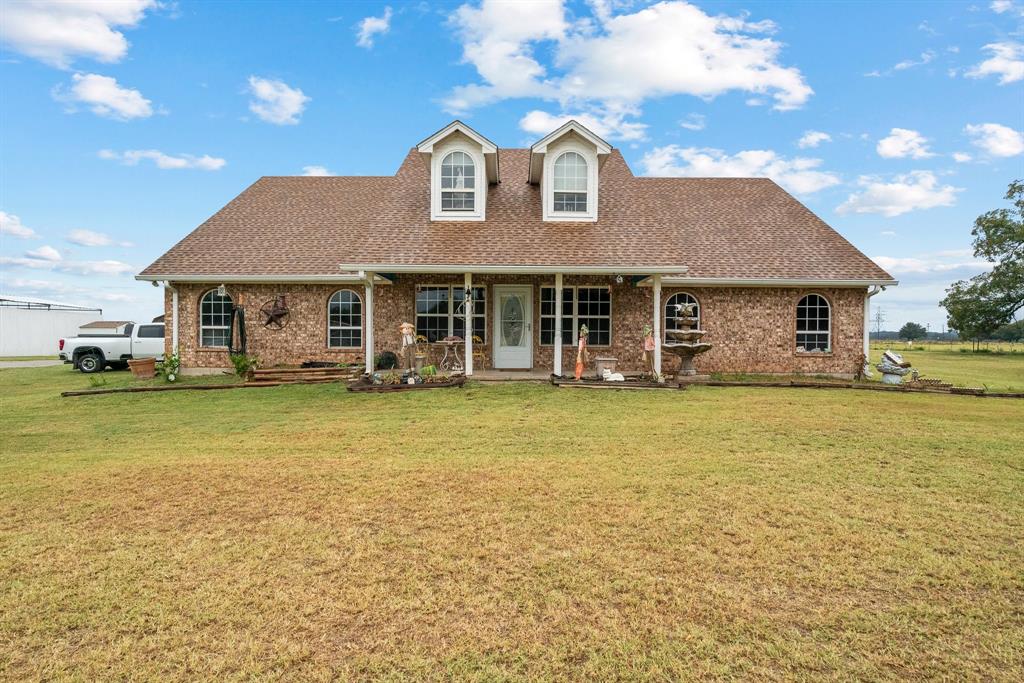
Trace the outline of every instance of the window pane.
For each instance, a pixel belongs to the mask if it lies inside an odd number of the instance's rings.
[[[554,165],[554,171],[553,188],[555,192],[587,192],[587,163],[581,155],[575,152],[566,152],[557,159]]]
[[[554,195],[554,204],[553,209],[557,212],[587,212],[587,197],[586,192],[560,192],[556,191]]]
[[[233,305],[232,299],[226,295],[222,296],[213,290],[204,295],[200,303],[200,346],[222,347],[227,345]]]
[[[811,293],[800,300],[796,308],[797,317],[796,324],[796,346],[806,351],[824,351],[830,347],[830,311],[828,302],[824,297]]]

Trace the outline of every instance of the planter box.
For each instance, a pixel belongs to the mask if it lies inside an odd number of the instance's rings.
[[[155,358],[144,358],[146,359],[129,360],[128,365],[134,378],[143,379],[149,379],[155,377]]]

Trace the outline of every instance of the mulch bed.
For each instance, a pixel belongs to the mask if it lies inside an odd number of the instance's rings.
[[[563,388],[613,389],[665,390],[663,389],[684,390],[686,385],[671,383],[661,383],[635,378],[630,378],[623,381],[608,381],[601,379],[589,378],[583,378],[579,380],[551,375],[550,380],[551,384]]]
[[[447,381],[417,384],[374,384],[368,378],[363,377],[348,385],[348,390],[355,392],[371,392],[382,393],[400,391],[410,391],[460,387],[464,385],[466,380],[465,376],[459,376]]]

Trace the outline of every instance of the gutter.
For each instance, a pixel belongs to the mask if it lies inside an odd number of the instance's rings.
[[[163,282],[234,283],[270,284],[303,283],[346,283],[361,282],[365,280],[365,276],[354,272],[334,275],[226,275],[222,274],[180,275],[167,274],[155,275],[136,274],[135,279],[140,281]],[[376,273],[374,278],[378,284],[390,284],[390,280]]]
[[[870,378],[871,374],[869,365],[870,339],[870,298],[885,290],[885,285],[874,285],[865,293],[864,304],[863,348],[864,361],[863,374]]]
[[[454,274],[464,273],[485,274],[576,274],[609,275],[641,273],[651,273],[658,274],[671,273],[677,275],[688,271],[687,266],[583,266],[493,265],[451,264],[434,265],[418,264],[339,264],[341,270],[393,273],[431,273]]]
[[[677,276],[678,271],[674,271],[673,275],[663,276],[662,281],[662,286],[688,286],[755,287],[883,287],[899,285],[897,280],[855,280],[800,278],[715,278],[681,277]],[[651,286],[650,278],[637,283],[638,286]]]

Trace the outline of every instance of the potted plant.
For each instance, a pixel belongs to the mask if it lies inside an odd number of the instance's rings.
[[[148,358],[136,359],[128,360],[128,365],[134,378],[141,379],[149,379],[155,377],[156,369],[156,360],[153,356]]]

